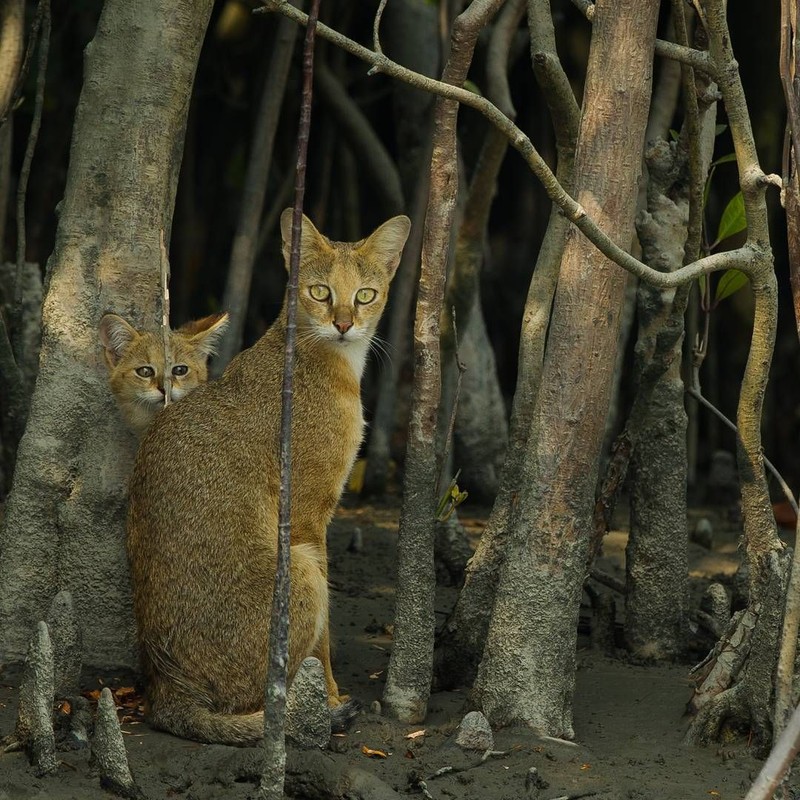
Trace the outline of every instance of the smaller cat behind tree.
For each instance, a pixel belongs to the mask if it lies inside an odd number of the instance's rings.
[[[164,348],[161,333],[136,331],[123,317],[107,313],[101,320],[99,331],[109,375],[110,385],[124,421],[140,439],[156,415],[164,406]],[[170,401],[175,402],[208,379],[207,364],[228,324],[228,313],[220,313],[189,322],[170,333],[171,361],[171,382]]]

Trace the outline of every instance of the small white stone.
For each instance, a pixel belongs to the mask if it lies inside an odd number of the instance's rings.
[[[455,742],[464,749],[485,751],[493,749],[494,743],[492,731],[487,719],[481,712],[474,711],[466,714],[459,725],[455,737]]]

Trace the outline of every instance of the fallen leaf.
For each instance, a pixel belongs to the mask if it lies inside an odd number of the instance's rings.
[[[406,739],[416,739],[425,735],[426,731],[425,729],[421,729],[410,733],[405,736]]]
[[[721,793],[717,790],[708,790],[707,793],[713,797],[720,797]]]
[[[413,752],[409,749],[407,749],[405,753],[405,758],[408,759],[415,759],[415,756]]]
[[[369,757],[387,758],[388,754],[386,752],[379,750],[370,748],[365,745],[363,745],[361,749],[362,753]]]
[[[591,765],[587,763],[583,763],[585,764],[581,764],[580,769],[582,770],[586,770],[591,769]]]
[[[57,707],[59,712],[67,715],[71,714],[71,705],[68,701],[64,700],[59,702]]]
[[[383,672],[383,670],[380,670],[369,675],[369,678],[374,680],[379,678],[380,676]]]
[[[83,696],[87,698],[96,702],[99,700],[101,694],[101,690],[95,689],[96,690],[91,690],[83,692]]]

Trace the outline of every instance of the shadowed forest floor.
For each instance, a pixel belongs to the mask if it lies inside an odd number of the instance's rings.
[[[503,752],[481,763],[481,752],[465,753],[452,743],[452,735],[465,710],[466,695],[456,691],[432,695],[429,718],[422,726],[406,726],[365,711],[357,718],[349,733],[331,740],[335,752],[290,751],[287,787],[296,798],[333,797],[313,791],[314,776],[371,773],[397,792],[422,797],[420,777],[432,798],[462,798],[466,800],[560,800],[592,797],[602,800],[688,800],[704,798],[727,800],[743,797],[761,765],[748,748],[747,732],[728,732],[720,745],[702,750],[681,744],[689,721],[684,711],[691,692],[689,665],[645,666],[593,652],[584,631],[590,623],[590,608],[581,611],[574,744],[538,738],[519,728],[496,732],[494,750]],[[381,697],[390,648],[398,509],[396,505],[341,508],[331,528],[329,539],[334,670],[341,689],[362,701],[366,709]],[[99,680],[122,691],[117,693],[132,771],[146,797],[191,800],[255,798],[258,750],[197,744],[150,730],[138,714],[138,696],[129,691],[131,676],[84,674],[85,689],[95,689]],[[92,774],[86,751],[59,753],[62,762],[56,777],[37,779],[21,753],[0,756],[0,800],[47,798],[54,800],[91,800],[109,797]],[[710,577],[730,579],[737,566],[736,524],[715,517],[715,541],[711,551],[691,543],[690,556],[693,592],[700,592]],[[15,673],[0,674],[0,736],[12,732],[16,710]],[[605,540],[601,567],[622,579],[625,533],[613,531]],[[437,597],[437,621],[441,622],[456,597],[456,589],[440,587]],[[471,536],[478,537],[486,516],[465,508],[461,519]],[[362,530],[364,548],[354,553],[347,550],[356,526]],[[526,790],[526,777],[533,766],[539,771],[540,785]],[[390,797],[378,787],[370,797]],[[366,755],[363,747],[386,755]]]

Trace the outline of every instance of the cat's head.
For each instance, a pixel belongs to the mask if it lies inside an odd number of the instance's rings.
[[[410,228],[410,220],[405,216],[397,216],[384,223],[367,238],[355,243],[333,242],[320,234],[308,218],[303,216],[301,236],[298,301],[298,322],[301,333],[328,342],[337,347],[363,347],[365,352],[374,333],[387,299],[389,286],[397,268]],[[291,247],[292,209],[286,209],[280,217],[284,257],[288,271]]]
[[[99,330],[112,391],[126,422],[139,436],[147,428],[155,415],[164,405],[164,382],[165,360],[163,340],[160,333],[137,331],[123,318],[113,314],[106,314],[101,321]],[[228,323],[228,314],[224,312],[193,321],[170,333],[169,340],[171,368],[171,382],[170,401],[177,401],[194,388],[208,380],[207,363]]]

